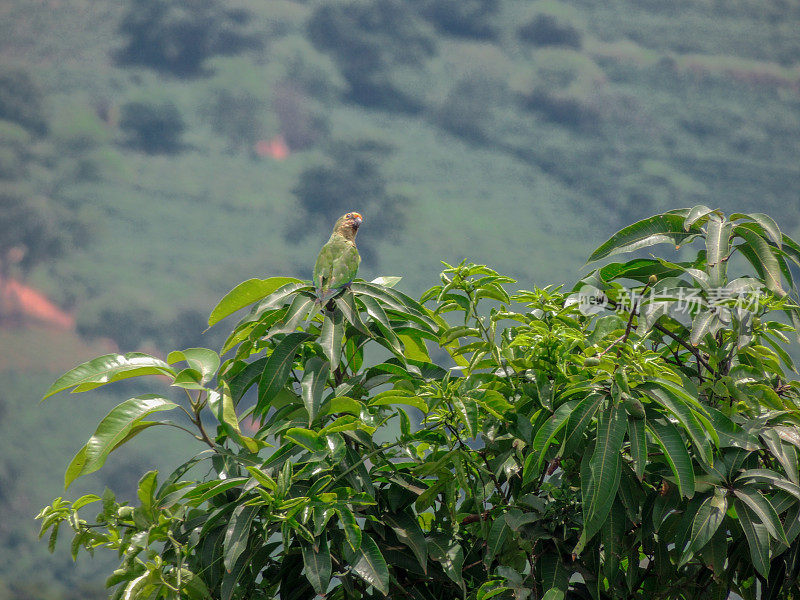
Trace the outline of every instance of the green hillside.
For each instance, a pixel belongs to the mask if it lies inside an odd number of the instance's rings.
[[[337,215],[356,209],[366,218],[359,236],[363,276],[402,275],[404,290],[417,293],[436,282],[440,264],[467,257],[518,277],[521,287],[574,282],[590,251],[621,224],[670,208],[701,203],[726,210],[768,212],[793,236],[800,226],[800,3],[796,0],[656,1],[368,0],[135,0],[101,3],[84,0],[7,1],[0,6],[0,264],[75,313],[82,340],[38,331],[0,334],[0,431],[18,433],[0,436],[0,492],[10,516],[0,528],[0,598],[58,597],[80,579],[66,580],[67,547],[53,560],[36,542],[32,516],[42,502],[59,494],[62,470],[85,437],[112,400],[104,395],[94,405],[58,397],[39,407],[36,401],[58,369],[45,366],[90,353],[84,345],[111,338],[122,351],[218,344],[220,333],[201,334],[205,317],[220,295],[245,278],[285,274],[309,278],[313,260]],[[132,460],[119,459],[120,475],[111,484],[124,493],[163,449],[152,449],[143,437]],[[268,144],[281,136],[289,148],[286,158],[270,156]],[[19,466],[33,455],[38,457],[35,475]],[[27,254],[13,264],[7,252],[22,246]],[[26,448],[26,441],[43,436],[42,448]],[[31,363],[16,359],[30,346]],[[46,573],[57,568],[61,585]]]

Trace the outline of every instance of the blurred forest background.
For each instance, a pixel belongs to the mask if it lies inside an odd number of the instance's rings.
[[[41,406],[37,401],[54,377],[90,356],[117,350],[154,352],[220,342],[218,332],[201,333],[209,311],[222,294],[245,278],[287,275],[309,278],[314,259],[336,216],[355,209],[366,217],[359,239],[363,276],[403,275],[403,290],[417,294],[436,281],[440,260],[485,262],[518,279],[520,288],[575,281],[588,253],[617,227],[659,211],[702,203],[729,211],[767,212],[792,236],[800,235],[800,4],[797,0],[371,0],[123,0],[3,0],[0,4],[0,512],[0,599],[103,597],[101,573],[107,564],[72,565],[67,546],[51,557],[37,537],[36,511],[60,493],[64,467],[114,401],[104,392],[91,401],[56,398]],[[196,449],[191,440],[145,433],[98,477],[85,479],[71,494],[108,485],[124,499],[145,469],[176,464]],[[123,383],[110,390],[115,399],[141,392]]]

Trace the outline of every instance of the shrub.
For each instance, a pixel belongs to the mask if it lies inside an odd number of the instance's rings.
[[[68,467],[65,484],[100,468],[110,452],[145,428],[164,424],[192,433],[206,449],[165,478],[152,470],[142,476],[135,505],[119,503],[110,491],[72,501],[58,499],[38,515],[53,545],[61,525],[74,531],[73,553],[107,547],[119,553],[122,562],[106,583],[125,598],[385,598],[677,599],[791,597],[798,593],[800,385],[786,376],[795,367],[783,346],[797,330],[772,315],[784,315],[800,326],[800,308],[789,262],[800,267],[800,246],[764,214],[730,215],[701,206],[659,214],[622,229],[592,254],[591,261],[661,243],[700,247],[684,262],[652,258],[612,262],[587,274],[570,294],[549,287],[510,294],[504,289],[515,281],[479,264],[446,265],[440,280],[417,301],[396,290],[397,277],[357,282],[321,311],[310,282],[281,277],[246,281],[227,294],[212,312],[209,325],[255,302],[235,327],[220,354],[200,347],[171,353],[165,361],[143,354],[109,355],[83,364],[55,381],[46,396],[68,389],[81,391],[133,376],[158,375],[189,395],[176,403],[160,394],[131,398],[112,410]],[[182,423],[154,420],[164,410],[186,414]],[[103,506],[93,522],[80,517],[92,502]],[[736,254],[748,270],[734,273],[728,258]]]

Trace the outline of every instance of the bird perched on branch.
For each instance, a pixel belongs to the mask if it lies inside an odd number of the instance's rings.
[[[338,219],[329,240],[321,249],[316,262],[313,275],[313,280],[316,290],[318,304],[324,305],[352,282],[356,276],[360,262],[360,257],[355,242],[355,237],[363,219],[358,212],[349,212]]]

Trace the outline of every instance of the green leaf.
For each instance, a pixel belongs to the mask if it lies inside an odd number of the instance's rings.
[[[749,486],[734,488],[734,495],[745,504],[767,529],[774,538],[789,547],[789,545],[786,534],[777,512],[769,500],[756,489]]]
[[[680,275],[682,271],[668,265],[663,264],[657,260],[637,258],[623,263],[616,262],[605,265],[597,271],[602,281],[607,282],[622,278],[627,279],[631,279],[644,283],[648,282],[651,275],[656,275],[659,281],[669,277],[674,277]]]
[[[388,317],[383,307],[371,296],[364,296],[359,299],[362,303],[370,316],[387,330],[391,331],[391,325]]]
[[[627,427],[626,413],[620,405],[614,405],[606,414],[601,416],[598,426],[596,445],[590,464],[593,484],[592,493],[588,499],[588,504],[584,504],[586,510],[585,521],[590,522],[596,519],[604,519],[611,502],[616,494],[620,478],[622,448]]]
[[[626,526],[626,514],[624,506],[619,499],[615,499],[612,504],[612,507],[607,518],[600,531],[604,555],[603,568],[603,572],[610,582],[614,580],[619,568],[620,560],[620,556],[624,550],[623,545],[623,538]]]
[[[717,211],[706,206],[702,205],[696,205],[688,213],[684,221],[684,228],[687,232],[695,223],[700,224],[699,222],[711,213],[716,213]]]
[[[766,288],[782,296],[786,294],[781,285],[781,278],[779,262],[769,245],[758,233],[743,225],[734,226],[733,232],[745,241],[745,245],[750,251],[741,252],[763,277]],[[741,251],[743,246],[736,247]]]
[[[768,531],[766,527],[761,523],[757,519],[747,506],[736,497],[734,504],[739,521],[747,540],[753,565],[762,576],[767,577],[769,572],[769,554],[770,548]]]
[[[752,220],[760,226],[763,231],[778,248],[782,248],[782,242],[785,236],[783,236],[777,223],[769,216],[763,213],[751,213],[749,214],[735,213],[730,215],[731,220],[741,218]]]
[[[256,409],[256,414],[266,414],[272,400],[284,386],[290,375],[297,350],[301,344],[310,338],[310,334],[302,332],[289,333],[275,348],[269,358],[259,381],[259,388],[258,401]]]
[[[250,387],[258,380],[263,372],[269,357],[263,357],[250,363],[246,363],[244,367],[239,369],[231,377],[223,370],[223,376],[228,382],[233,400],[234,404],[237,404]]]
[[[800,500],[800,486],[788,480],[783,476],[777,472],[770,469],[749,469],[740,473],[736,480],[750,480],[768,483],[775,487],[788,492]]]
[[[218,354],[210,349],[202,348],[190,348],[183,351],[174,351],[169,354],[166,361],[171,365],[179,361],[184,361],[193,369],[197,371],[201,374],[201,383],[206,383],[212,379],[220,365],[220,358]]]
[[[157,479],[158,471],[153,470],[148,472],[142,476],[139,482],[137,490],[137,494],[143,510],[149,513],[152,509],[155,492],[157,485]]]
[[[285,285],[293,283],[304,283],[297,279],[288,277],[274,277],[266,279],[250,279],[238,285],[224,296],[223,298],[212,311],[208,321],[209,328],[238,310],[264,298]]]
[[[257,467],[251,466],[247,466],[246,469],[261,486],[269,490],[274,491],[278,485],[275,480],[266,473]]]
[[[537,476],[541,471],[545,458],[547,449],[549,448],[558,432],[567,424],[567,420],[579,403],[579,399],[573,399],[562,404],[542,426],[536,433],[531,448],[532,451],[529,457],[536,456],[536,462],[535,466],[531,463],[528,469],[523,469],[523,485],[527,483]]]
[[[268,336],[271,337],[283,333],[290,333],[295,332],[299,325],[308,317],[312,319],[319,308],[315,303],[317,298],[310,293],[298,293],[288,308],[284,317],[269,330]]]
[[[396,276],[381,276],[372,280],[370,283],[380,286],[392,288],[393,287],[402,280],[402,277]]]
[[[350,560],[352,570],[367,583],[386,596],[389,591],[389,571],[386,562],[375,541],[370,536],[364,535],[359,548],[355,550],[354,555]]]
[[[301,547],[306,576],[317,594],[324,595],[329,585],[332,573],[332,566],[331,555],[325,534],[323,533],[314,545],[306,542],[301,542]]]
[[[260,508],[256,506],[248,506],[243,504],[237,506],[232,513],[225,535],[223,544],[224,560],[224,564],[226,571],[230,572],[241,554],[247,549],[251,525]]]
[[[204,502],[232,488],[240,486],[247,482],[247,478],[243,477],[239,477],[223,480],[213,480],[197,486],[185,493],[183,497],[188,500],[192,506],[198,506]]]
[[[716,576],[720,575],[724,572],[725,564],[728,558],[727,528],[723,527],[718,529],[702,550],[699,551],[699,554],[706,564],[710,566]],[[728,593],[726,589],[720,600],[726,600]]]
[[[677,479],[679,494],[684,497],[690,498],[694,495],[695,487],[695,478],[691,460],[684,441],[676,427],[668,421],[648,420],[646,427],[664,453],[664,457]]]
[[[484,582],[480,587],[477,592],[476,600],[489,600],[495,596],[499,595],[506,591],[510,590],[511,588],[501,585],[504,580],[498,579],[493,579]]]
[[[690,341],[693,346],[698,346],[707,333],[711,330],[717,319],[716,313],[710,310],[702,310],[693,318]]]
[[[495,519],[489,531],[488,537],[486,541],[486,553],[484,557],[484,561],[487,566],[490,566],[495,556],[501,553],[509,533],[509,527],[505,519],[502,515]]]
[[[789,479],[795,483],[800,484],[800,475],[798,472],[798,467],[797,454],[793,446],[783,442],[780,435],[780,431],[777,428],[765,429],[760,432],[760,435],[767,447],[785,470]]]
[[[350,509],[344,506],[336,506],[335,509],[345,533],[346,540],[354,552],[360,548],[362,541],[362,533],[360,528],[357,523],[354,515]]]
[[[427,573],[427,542],[417,519],[414,515],[406,512],[392,515],[386,515],[384,519],[389,527],[391,527],[397,536],[399,541],[409,547],[413,552],[424,572]]]
[[[337,307],[342,313],[345,319],[361,334],[371,337],[371,334],[362,321],[358,307],[352,294],[345,293],[345,294],[338,296],[334,299]]]
[[[690,407],[685,403],[681,396],[672,393],[672,387],[661,386],[657,384],[645,383],[638,388],[665,408],[677,418],[689,435],[703,459],[708,465],[713,463],[711,444],[708,436]]]
[[[84,506],[89,504],[100,500],[100,497],[94,494],[88,494],[81,497],[74,502],[72,506],[73,510],[78,510]]]
[[[124,401],[108,413],[100,423],[92,437],[73,459],[68,468],[65,477],[65,490],[77,477],[94,472],[102,467],[108,455],[119,446],[141,431],[156,423],[142,423],[141,419],[154,412],[178,409],[178,405],[156,395],[144,395]]]
[[[583,434],[599,408],[607,396],[603,394],[593,393],[582,399],[570,414],[565,429],[565,439],[562,452],[563,457],[569,457],[577,450],[578,446],[583,439]]]
[[[152,586],[152,580],[155,574],[153,571],[146,571],[145,573],[131,580],[126,586],[121,600],[135,600],[139,598],[145,598],[149,595],[149,591]]]
[[[442,347],[446,346],[457,339],[464,337],[473,337],[480,338],[480,331],[476,328],[468,326],[454,326],[444,331],[439,338],[439,343]]]
[[[478,431],[478,411],[478,406],[476,402],[470,398],[466,397],[453,397],[452,403],[460,419],[464,425],[470,437],[476,438]],[[424,412],[427,412],[427,405],[426,408]]]
[[[593,262],[614,254],[629,252],[645,247],[660,243],[670,243],[675,246],[679,246],[688,238],[700,232],[696,226],[691,227],[689,232],[684,231],[684,217],[674,213],[665,213],[642,220],[622,229],[593,252],[587,262]]]
[[[324,353],[330,364],[330,370],[335,371],[340,363],[342,351],[342,345],[344,334],[344,321],[342,311],[336,310],[331,313],[325,312],[323,319],[323,323],[318,341],[322,348]]]
[[[428,541],[429,553],[432,559],[440,563],[446,575],[464,590],[465,588],[462,572],[464,557],[463,548],[452,536],[442,533],[428,537]]]
[[[176,373],[166,362],[143,353],[132,352],[127,354],[109,354],[88,361],[72,369],[56,380],[44,395],[43,400],[61,391],[80,386],[79,390],[72,391],[84,391],[127,378],[148,375],[165,375],[171,379],[175,377]]]
[[[324,437],[320,437],[317,432],[309,429],[299,428],[290,428],[284,433],[284,438],[288,439],[312,452],[325,451],[325,442]]]
[[[500,420],[504,420],[503,414],[512,408],[512,406],[501,393],[496,390],[489,389],[487,390],[474,390],[469,393],[469,397],[479,404],[479,406],[485,410],[494,417]]]
[[[389,390],[376,395],[369,403],[370,406],[383,406],[399,404],[411,406],[420,410],[424,413],[427,413],[429,409],[423,398],[418,397],[412,393],[403,393],[403,390]]]
[[[702,503],[693,520],[690,540],[681,560],[681,564],[685,564],[691,555],[697,553],[704,548],[712,538],[724,519],[728,505],[726,496],[723,490],[715,488],[713,493]]]
[[[724,285],[726,277],[726,268],[728,256],[730,252],[730,238],[733,225],[730,221],[715,215],[709,217],[706,230],[706,257],[709,280],[709,287],[718,288]]]
[[[302,398],[308,414],[308,423],[310,428],[316,419],[319,411],[323,393],[325,389],[330,371],[330,363],[317,357],[313,357],[305,363],[305,371],[301,382]]]
[[[628,417],[628,436],[630,444],[630,451],[635,473],[638,479],[642,480],[648,457],[647,449],[645,425],[645,421],[641,419],[635,419]]]
[[[748,433],[740,426],[736,424],[726,415],[718,410],[711,407],[705,407],[705,412],[709,415],[709,420],[714,430],[718,435],[720,447],[736,447],[751,450],[757,450],[759,447],[759,443],[756,437]]]
[[[553,552],[546,552],[539,559],[539,565],[541,572],[542,584],[542,588],[545,592],[545,598],[549,593],[551,598],[563,598],[567,590],[569,583],[569,573],[563,564],[559,555]]]
[[[404,348],[404,356],[411,360],[430,362],[431,360],[427,347],[423,339],[418,335],[398,334],[398,337]]]
[[[361,403],[351,398],[344,396],[331,398],[322,404],[321,410],[321,414],[326,415],[330,414],[347,413],[357,417],[359,416],[364,405]]]
[[[223,392],[213,391],[209,392],[207,399],[209,407],[212,412],[220,423],[226,425],[232,432],[241,436],[241,432],[233,401],[228,386],[223,381]]]
[[[432,332],[435,328],[435,324],[424,307],[408,296],[397,290],[391,289],[368,283],[355,282],[351,286],[353,293],[358,295],[360,300],[363,300],[365,296],[370,296],[381,302],[387,310],[391,310],[401,314],[424,325]]]
[[[206,389],[202,382],[203,381],[203,377],[200,371],[192,368],[187,368],[178,372],[172,384],[174,386],[187,389],[200,390]]]

